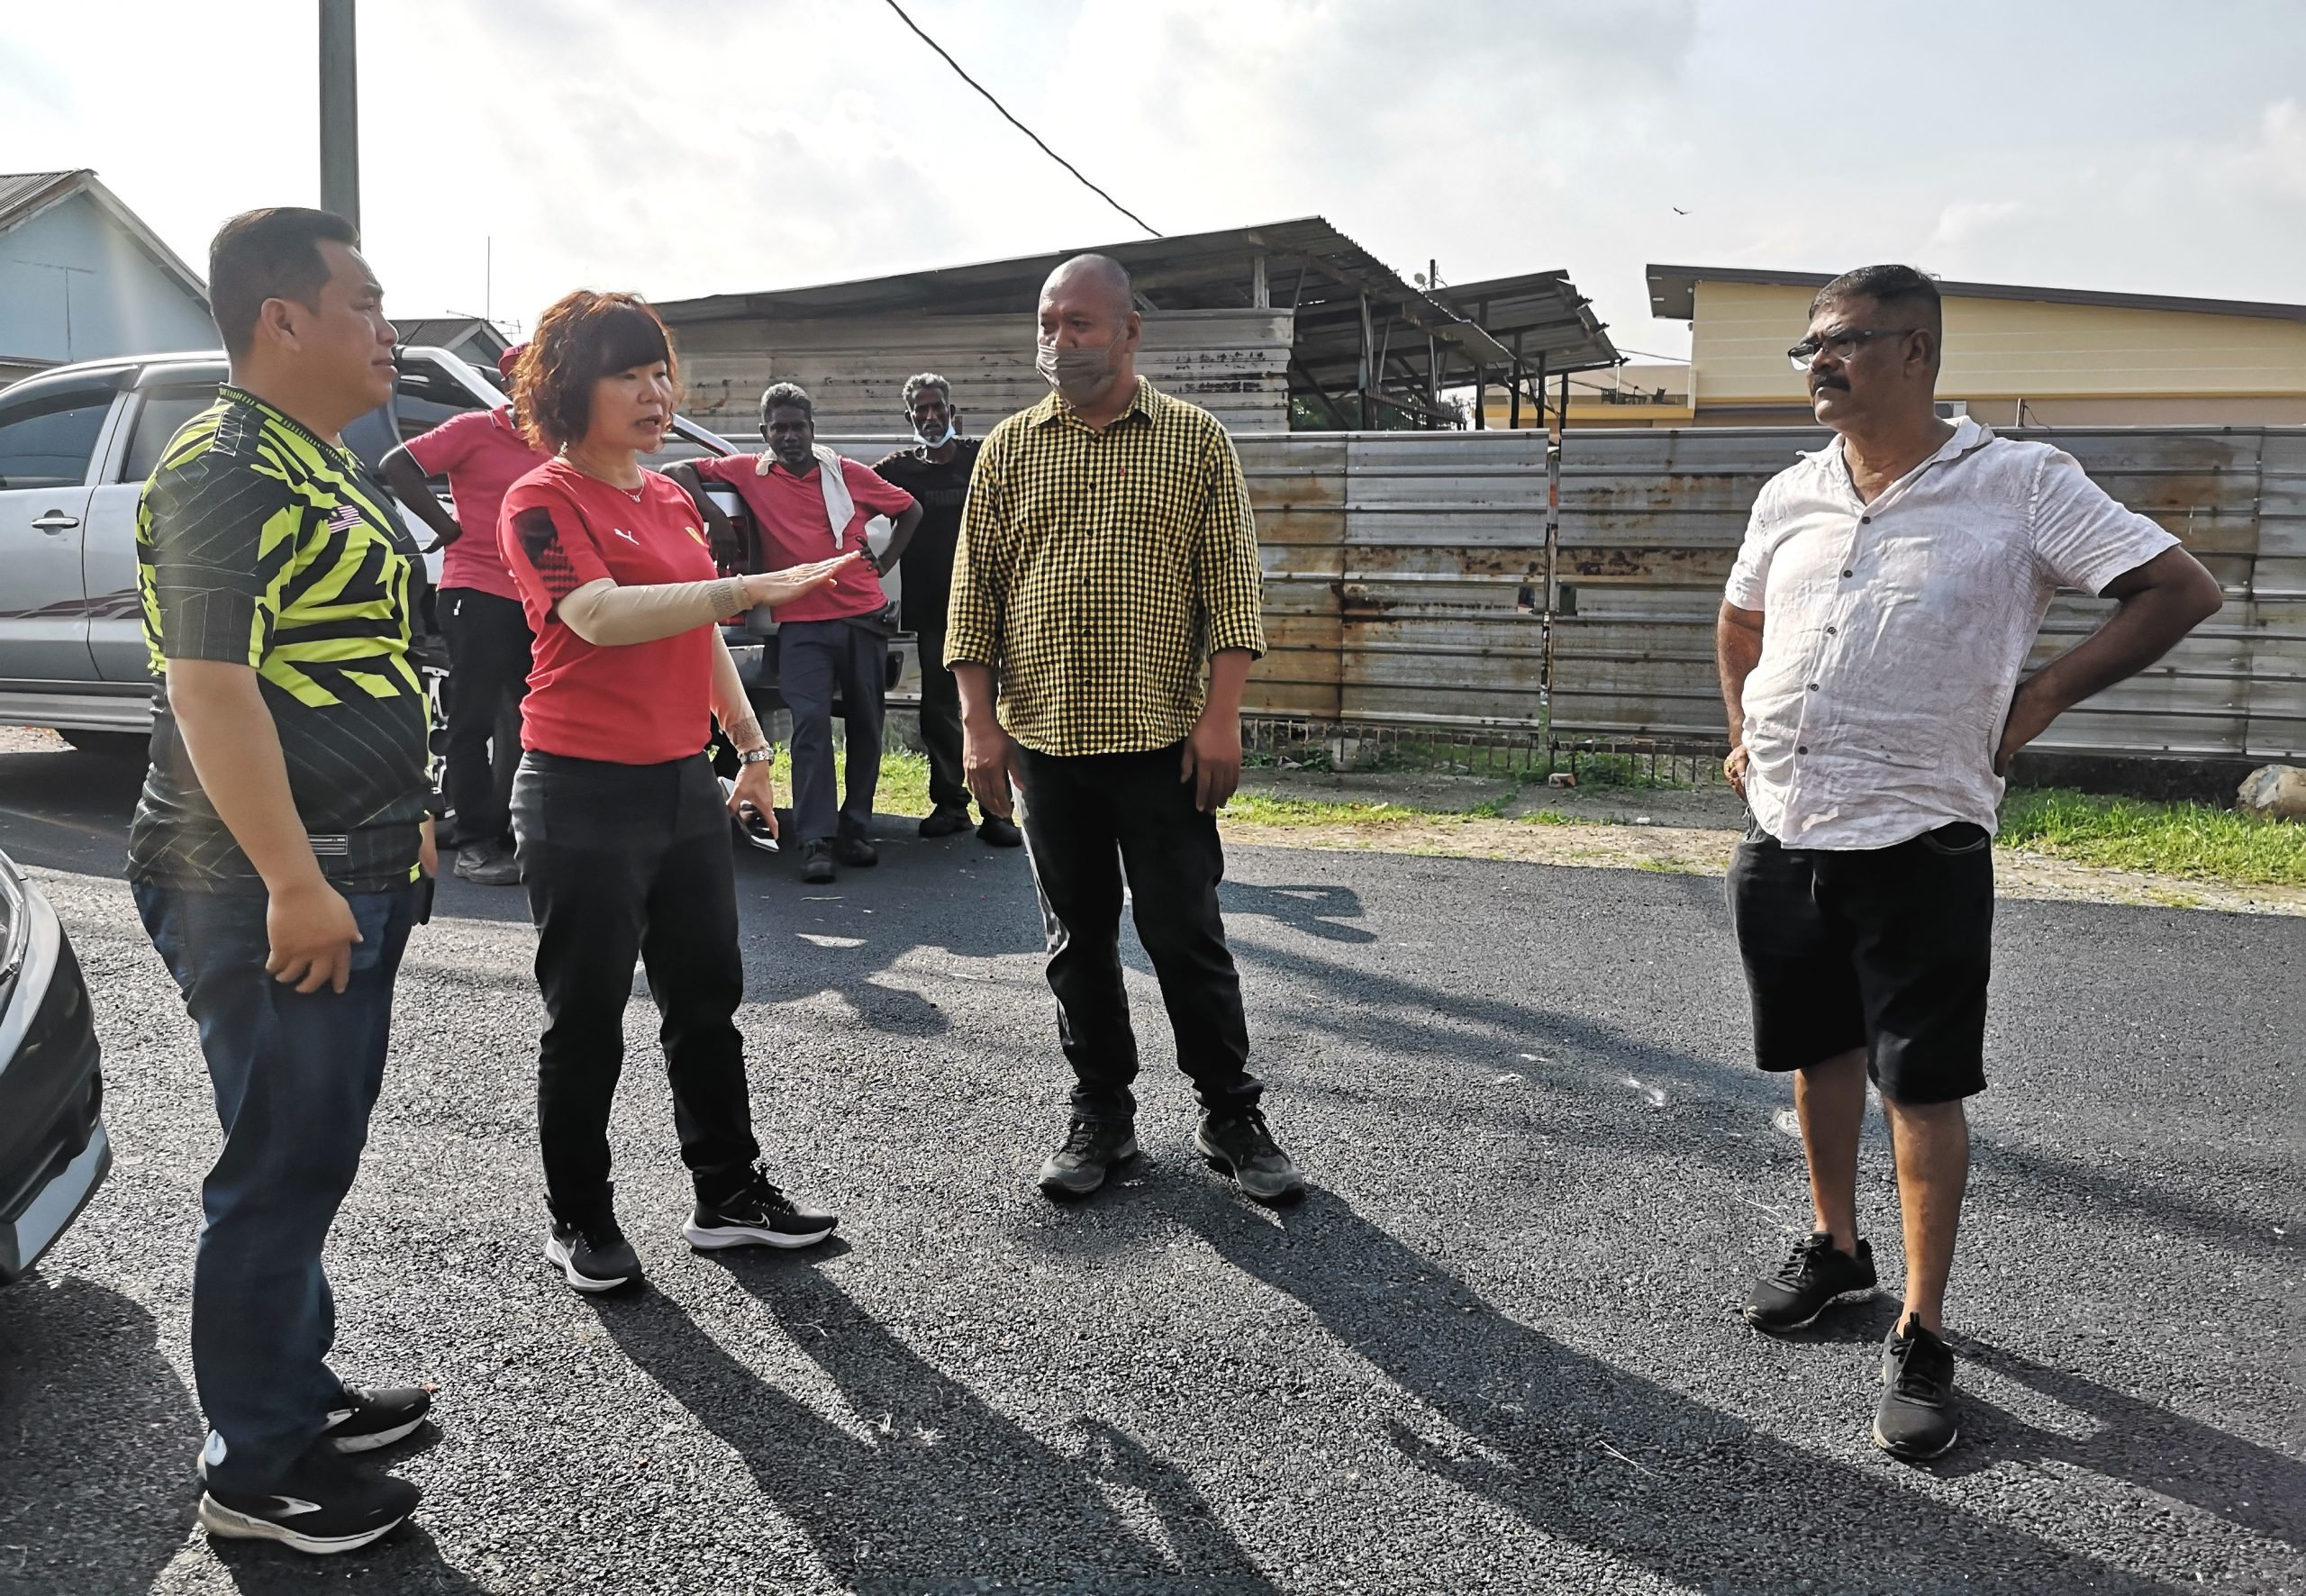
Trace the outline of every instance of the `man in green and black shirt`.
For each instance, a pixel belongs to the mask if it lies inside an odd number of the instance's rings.
[[[341,1458],[414,1431],[431,1403],[427,1388],[350,1388],[327,1366],[334,1312],[321,1259],[324,1239],[354,1176],[383,1075],[396,967],[434,869],[426,781],[427,703],[409,657],[416,551],[381,487],[337,437],[340,427],[392,398],[394,333],[350,224],[325,212],[279,208],[228,222],[211,248],[211,303],[232,368],[216,403],[171,440],[139,506],[138,544],[145,630],[161,688],[151,766],[132,830],[130,876],[141,916],[196,1022],[225,1138],[205,1183],[193,1296],[191,1355],[207,1425],[199,1519],[212,1535],[277,1540],[305,1552],[337,1552],[373,1541],[406,1518],[419,1497],[413,1484],[351,1471]]]

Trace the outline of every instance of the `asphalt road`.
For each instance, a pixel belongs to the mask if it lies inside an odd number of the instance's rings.
[[[2002,905],[1991,1066],[1955,1294],[1968,1411],[1965,1445],[1939,1466],[1901,1467],[1866,1442],[1886,1301],[1796,1341],[1760,1338],[1734,1316],[1748,1277],[1807,1225],[1785,1088],[1745,1068],[1743,1002],[1716,880],[1403,857],[1239,848],[1225,896],[1274,1123],[1316,1191],[1281,1216],[1244,1202],[1192,1155],[1192,1110],[1140,954],[1130,975],[1148,1055],[1139,1175],[1073,1210],[1049,1205],[1030,1180],[1062,1124],[1061,1077],[1024,860],[886,821],[884,865],[813,890],[769,858],[741,860],[754,1096],[761,1138],[790,1187],[840,1208],[842,1242],[813,1256],[695,1257],[676,1237],[685,1202],[645,998],[629,1011],[631,1075],[619,1106],[620,1205],[653,1286],[622,1301],[580,1301],[543,1268],[529,1083],[538,1011],[520,896],[451,882],[406,964],[387,1094],[331,1253],[348,1376],[441,1383],[438,1430],[395,1455],[430,1493],[417,1525],[363,1554],[313,1564],[273,1547],[212,1547],[190,1524],[199,1425],[185,1350],[196,1187],[216,1135],[190,1028],[115,876],[132,784],[80,755],[0,752],[0,846],[41,872],[90,973],[107,1048],[113,1177],[36,1276],[0,1296],[0,1591],[88,1592],[1396,1591],[2306,1591],[2306,1376],[2300,1299],[2306,920],[2056,903]],[[1879,1125],[1866,1149],[1863,1212],[1892,1283],[1901,1251]]]

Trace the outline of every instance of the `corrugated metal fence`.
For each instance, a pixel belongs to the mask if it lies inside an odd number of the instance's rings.
[[[1712,625],[1724,580],[1760,484],[1825,434],[1786,429],[1571,431],[1563,457],[1554,585],[1548,591],[1546,440],[1534,432],[1296,434],[1238,437],[1266,549],[1269,657],[1251,678],[1250,712],[1328,721],[1548,729],[1551,735],[1719,743],[1722,736],[1712,662]],[[2297,757],[2306,748],[2306,429],[2172,428],[2025,432],[2069,450],[2109,492],[2177,534],[2222,582],[2228,608],[2158,667],[2062,719],[2042,747],[2094,752]],[[2047,617],[2035,662],[2072,645],[2111,607],[2093,598],[2061,594]]]

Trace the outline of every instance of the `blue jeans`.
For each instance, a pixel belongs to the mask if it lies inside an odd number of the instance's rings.
[[[354,945],[348,990],[299,993],[267,974],[266,894],[197,893],[141,881],[132,887],[144,926],[185,996],[209,1070],[224,1144],[203,1186],[204,1219],[194,1272],[191,1349],[198,1395],[211,1429],[204,1456],[210,1483],[230,1491],[266,1491],[318,1437],[344,1388],[325,1363],[334,1333],[333,1301],[321,1265],[323,1242],[357,1172],[386,1059],[394,982],[416,909],[415,886],[348,896],[363,940]]]

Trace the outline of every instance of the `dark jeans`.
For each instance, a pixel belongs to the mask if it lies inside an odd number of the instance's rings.
[[[449,649],[450,671],[442,793],[454,814],[456,842],[463,846],[510,839],[509,793],[518,754],[518,710],[531,665],[532,637],[520,603],[472,588],[448,588],[439,594],[440,626]]]
[[[1139,1055],[1127,1005],[1118,941],[1124,870],[1140,939],[1154,966],[1176,1039],[1178,1061],[1206,1109],[1230,1112],[1257,1106],[1264,1088],[1248,1071],[1248,1044],[1238,974],[1225,939],[1217,894],[1224,861],[1213,816],[1194,810],[1192,786],[1179,781],[1180,749],[1174,747],[1153,752],[1062,757],[1021,749],[1026,785],[1024,829],[1049,938],[1048,979],[1058,1002],[1061,1046],[1077,1078],[1071,1102],[1082,1118],[1127,1120],[1134,1115]]]
[[[729,818],[709,762],[701,755],[664,764],[626,766],[531,751],[523,756],[513,793],[513,819],[524,884],[540,938],[534,967],[547,1012],[539,1062],[539,1129],[549,1205],[558,1220],[585,1225],[612,1217],[608,1120],[623,1060],[623,1018],[637,957],[658,1010],[681,1150],[701,1200],[717,1201],[741,1188],[759,1151],[752,1135],[742,1039],[732,1020],[743,992]]]
[[[793,811],[798,841],[830,839],[841,832],[862,837],[869,828],[877,785],[885,707],[887,638],[876,630],[847,620],[784,622],[777,629],[779,688],[792,717]],[[842,701],[847,743],[847,795],[836,811],[838,778],[831,737],[831,712],[836,689]]]
[[[183,993],[206,1061],[224,1142],[201,1189],[204,1215],[194,1270],[190,1347],[199,1398],[211,1431],[205,1455],[210,1482],[230,1491],[264,1492],[319,1436],[344,1389],[325,1362],[332,1343],[335,1309],[321,1260],[324,1241],[357,1171],[384,1072],[395,979],[414,914],[419,888],[409,886],[348,897],[363,939],[353,946],[348,990],[300,993],[268,975],[266,893],[208,893],[139,882],[132,888],[143,923]]]
[[[919,730],[930,766],[929,796],[934,807],[967,810],[972,798],[965,779],[959,700],[956,677],[942,663],[945,637],[941,614],[936,622],[917,627],[920,681]]]

